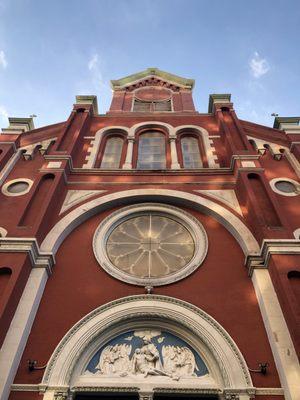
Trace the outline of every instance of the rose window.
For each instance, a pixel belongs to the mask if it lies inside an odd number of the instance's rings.
[[[184,226],[178,222],[168,217],[149,213],[150,214],[135,217],[123,222],[114,229],[107,240],[107,251],[110,261],[119,269],[134,276],[141,278],[155,278],[167,275],[174,272],[183,267],[190,261],[194,254],[194,242],[192,236]]]
[[[171,283],[186,277],[201,265],[207,253],[207,238],[205,230],[199,221],[188,213],[176,207],[157,203],[144,203],[125,207],[111,214],[103,220],[96,230],[93,241],[94,254],[101,267],[108,273],[116,278],[129,283],[145,286],[151,285],[156,286]]]

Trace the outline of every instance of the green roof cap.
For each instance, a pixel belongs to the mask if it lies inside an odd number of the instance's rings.
[[[195,82],[193,79],[189,79],[183,78],[173,74],[167,73],[169,72],[162,71],[157,68],[148,68],[145,70],[137,73],[117,80],[111,80],[111,85],[114,90],[121,89],[145,78],[149,76],[156,76],[166,81],[177,85],[190,90],[194,87]]]

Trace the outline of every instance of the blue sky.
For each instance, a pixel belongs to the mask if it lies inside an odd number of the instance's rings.
[[[274,118],[269,114],[275,112],[282,116],[300,116],[300,0],[262,0],[258,1],[234,0],[79,0],[0,0],[0,127],[7,127],[7,115],[23,117],[36,113],[35,125],[41,126],[65,120],[69,115],[76,94],[97,94],[100,113],[106,112],[110,104],[111,92],[109,81],[134,73],[153,66],[197,81],[193,95],[198,112],[207,112],[209,93],[231,93],[235,108],[240,118],[271,126]]]

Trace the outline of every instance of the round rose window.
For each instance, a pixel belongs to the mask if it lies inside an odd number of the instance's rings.
[[[178,222],[168,217],[151,212],[146,214],[132,218],[122,223],[115,228],[109,236],[107,243],[107,251],[110,261],[119,269],[134,276],[141,278],[155,278],[167,275],[177,271],[188,263],[192,258],[194,254],[194,242],[192,236],[184,226]]]
[[[203,227],[198,220],[179,208],[156,203],[147,203],[123,208],[107,217],[96,229],[93,242],[94,253],[101,267],[114,277],[129,283],[145,286],[149,285],[156,286],[174,282],[187,276],[200,266],[207,252],[207,238]]]

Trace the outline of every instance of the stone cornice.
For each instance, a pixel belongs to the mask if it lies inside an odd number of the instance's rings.
[[[35,238],[23,238],[9,237],[0,238],[0,252],[20,253],[24,252],[29,254],[30,260],[33,268],[46,268],[49,275],[52,273],[52,269],[55,264],[55,259],[53,253],[45,253],[40,251],[39,246]]]
[[[268,266],[271,255],[274,254],[291,255],[300,254],[300,240],[296,239],[264,239],[260,250],[260,254],[256,256],[251,255],[247,257],[246,264],[249,272],[249,276],[252,276],[253,270],[257,268],[267,268]]]
[[[166,81],[180,86],[186,89],[191,90],[194,86],[195,81],[193,79],[189,79],[183,78],[173,74],[163,71],[162,71],[157,68],[148,68],[145,70],[137,73],[117,80],[111,80],[111,85],[114,90],[121,90],[128,86],[149,76],[154,76]]]

